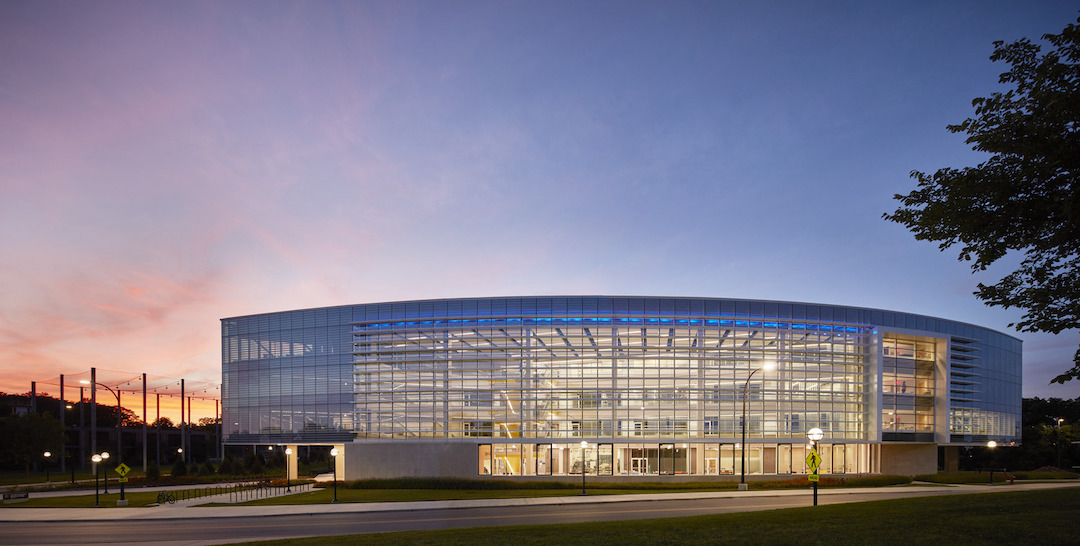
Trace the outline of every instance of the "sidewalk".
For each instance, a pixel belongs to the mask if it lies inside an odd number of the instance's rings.
[[[115,520],[136,520],[246,517],[348,513],[457,508],[585,504],[655,500],[676,500],[714,498],[809,496],[810,489],[791,490],[766,490],[610,495],[501,499],[480,499],[412,502],[351,503],[260,506],[227,506],[201,507],[196,504],[130,508],[22,508],[10,507],[0,508],[0,522]],[[1079,481],[1044,483],[1018,483],[1014,485],[996,485],[898,486],[878,488],[831,488],[819,490],[819,496],[835,496],[866,492],[870,490],[885,492],[896,497],[917,496],[935,492],[964,493],[982,493],[1033,490],[1063,487],[1080,487]],[[198,503],[212,502],[204,498]]]

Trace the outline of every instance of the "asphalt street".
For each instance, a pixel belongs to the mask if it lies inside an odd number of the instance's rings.
[[[397,503],[345,503],[321,505],[203,507],[191,506],[92,509],[0,508],[0,544],[111,544],[142,543],[198,545],[300,537],[525,524],[549,524],[676,517],[809,506],[813,500],[809,490],[711,492],[613,496],[584,496],[526,499],[490,499]],[[1027,490],[1054,487],[1078,487],[1080,483],[1017,484],[1012,486],[934,486],[820,490],[819,505],[908,497]]]

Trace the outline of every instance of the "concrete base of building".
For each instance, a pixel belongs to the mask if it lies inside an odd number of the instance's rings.
[[[911,476],[923,474],[937,474],[937,452],[938,448],[936,444],[880,444],[880,473],[888,475],[902,475]]]
[[[390,441],[386,442],[358,442],[337,444],[343,455],[339,457],[338,480],[389,479],[409,477],[520,480],[527,481],[580,479],[580,473],[536,475],[506,474],[489,473],[491,469],[481,467],[478,456],[479,445],[468,442],[447,442],[443,443]],[[908,475],[935,473],[937,466],[937,446],[933,444],[919,444],[907,445],[881,444],[881,473]],[[588,475],[608,482],[622,482],[629,483],[662,480],[666,482],[685,482],[706,481],[729,482],[741,480],[739,473],[729,474],[674,473],[670,474],[646,473],[639,474],[614,472],[597,476],[592,469]],[[747,473],[746,482],[792,478],[801,474],[770,474]],[[740,484],[739,489],[745,489],[748,484]]]
[[[382,479],[408,477],[476,478],[478,474],[477,465],[477,445],[470,443],[436,443],[389,442],[385,443],[344,443],[344,477],[339,476],[339,480]]]

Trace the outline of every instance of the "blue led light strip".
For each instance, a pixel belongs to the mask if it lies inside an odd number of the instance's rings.
[[[869,326],[849,326],[807,323],[793,323],[739,319],[707,319],[624,317],[529,317],[525,318],[508,317],[504,318],[440,319],[433,320],[382,322],[363,324],[354,324],[354,330],[381,329],[395,329],[424,326],[461,325],[469,324],[474,325],[501,324],[508,325],[578,324],[580,323],[600,325],[611,324],[685,326],[703,326],[808,330],[843,333],[858,333],[869,330]]]

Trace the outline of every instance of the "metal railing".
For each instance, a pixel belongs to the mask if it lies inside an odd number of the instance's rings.
[[[233,503],[272,497],[305,490],[310,489],[310,484],[274,484],[269,480],[258,481],[234,485],[229,492],[229,502]]]
[[[269,480],[265,479],[227,485],[215,485],[199,488],[173,490],[160,492],[158,496],[158,505],[172,504],[178,501],[196,500],[213,497],[222,497],[228,496],[226,501],[223,497],[220,502],[234,503],[278,496],[290,493],[307,491],[311,489],[311,484],[274,484]]]

